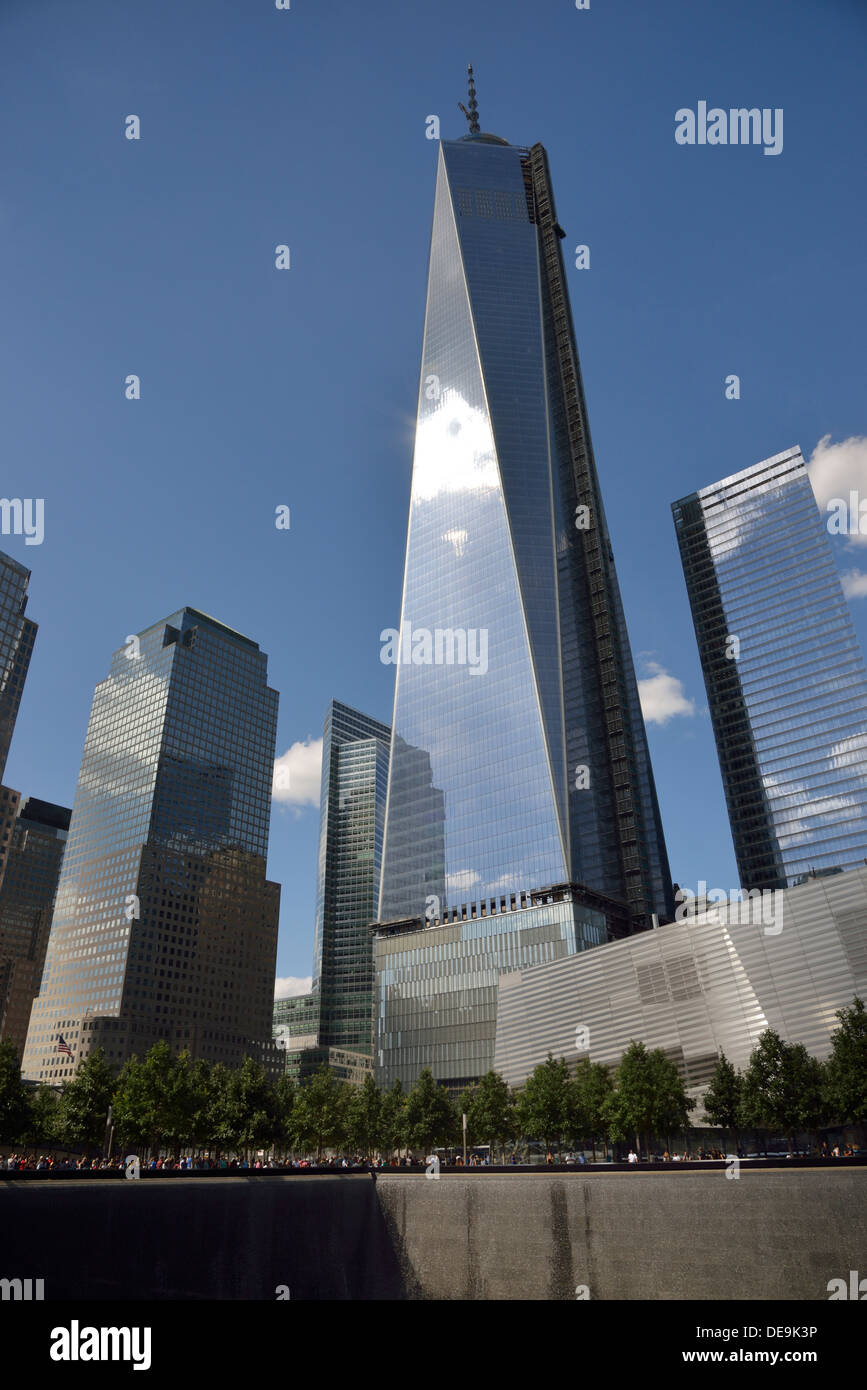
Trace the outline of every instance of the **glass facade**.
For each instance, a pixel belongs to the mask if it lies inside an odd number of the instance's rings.
[[[22,1074],[33,1080],[64,1080],[91,1048],[102,1045],[114,1066],[162,1038],[194,1055],[234,1066],[259,1043],[270,1043],[280,886],[265,880],[278,695],[267,686],[267,659],[254,642],[190,607],[148,629],[114,655],[109,676],[95,691],[41,986],[28,1031]],[[71,1059],[56,1051],[61,1034],[74,1053]]]
[[[0,882],[0,1038],[9,1038],[22,1057],[32,1004],[41,980],[59,875],[70,822],[71,810],[30,797],[17,805],[17,816],[7,818],[11,807],[8,801],[0,799],[0,820],[3,835],[10,834],[4,873]]]
[[[545,150],[510,146],[497,136],[475,133],[440,146],[432,235],[396,680],[391,758],[376,945],[376,1073],[386,1085],[398,1075],[409,1086],[424,1065],[449,1087],[460,1087],[493,1066],[498,975],[522,962],[553,959],[650,926],[654,916],[673,917],[672,890],[639,698],[593,453]]]
[[[653,913],[672,915],[671,887],[637,689],[592,453],[545,151],[510,146],[495,136],[479,135],[441,144],[437,178],[399,644],[379,920],[422,916],[549,884],[577,882],[628,905],[630,928],[648,926]]]
[[[812,874],[835,873],[862,863],[867,853],[867,675],[831,551],[829,538],[798,448],[777,455],[673,503],[673,512],[705,681],[741,882],[744,888],[785,888]]]
[[[273,1029],[275,1039],[283,1043],[288,1047],[311,1047],[317,1045],[319,1025],[319,996],[312,993],[275,1000],[273,1010]]]
[[[6,554],[0,551],[0,783],[4,775],[12,736],[37,630],[37,625],[24,616],[25,612],[30,571]]]
[[[548,963],[606,943],[611,935],[609,914],[601,901],[590,902],[576,886],[565,885],[559,889],[485,903],[485,915],[428,926],[418,918],[380,924],[373,929],[379,1003],[375,1061],[378,1084],[389,1086],[398,1078],[409,1089],[423,1067],[430,1067],[436,1078],[456,1093],[494,1067],[499,978],[501,974]]]
[[[313,974],[313,994],[319,1006],[319,1045],[371,1054],[374,1000],[373,959],[369,925],[375,919],[380,872],[391,731],[388,726],[336,701],[331,702],[325,720],[320,807],[320,829]]]

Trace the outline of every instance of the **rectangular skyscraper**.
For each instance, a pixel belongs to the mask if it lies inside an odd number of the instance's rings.
[[[10,835],[5,870],[0,887],[0,1037],[11,1038],[20,1058],[23,1053],[32,1003],[40,985],[58,881],[71,815],[70,809],[30,797],[17,804],[17,816],[7,822],[12,797],[19,795],[4,788],[0,790],[0,820],[5,838],[7,823]]]
[[[325,720],[320,809],[320,831],[314,957],[313,993],[319,997],[319,1046],[371,1054],[373,1017],[373,951],[369,928],[376,915],[380,871],[391,732],[388,726],[337,701],[332,701]]]
[[[267,684],[267,659],[256,643],[200,612],[187,607],[144,631],[115,653],[108,678],[96,687],[39,996],[33,1005],[22,1074],[32,1080],[63,1081],[90,1050],[101,1045],[113,1066],[164,1038],[175,1048],[232,1066],[270,1040],[280,887],[265,878],[278,696]],[[72,1048],[72,1059],[57,1051],[60,1036]]]
[[[3,778],[22,692],[33,648],[37,625],[25,616],[30,571],[5,553],[0,552],[0,783]]]
[[[826,534],[800,450],[792,448],[673,503],[673,512],[714,730],[741,884],[745,888],[781,888],[799,883],[807,874],[839,871],[862,864],[867,854],[867,674]]]
[[[649,926],[652,913],[673,914],[668,868],[639,699],[592,449],[545,151],[512,146],[497,136],[476,133],[440,146],[411,495],[380,908],[382,920],[443,910],[548,885],[575,882],[627,904],[632,927]]]

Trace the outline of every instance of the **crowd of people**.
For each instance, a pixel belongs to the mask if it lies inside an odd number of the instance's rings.
[[[71,1157],[61,1158],[45,1155],[38,1158],[34,1155],[27,1157],[13,1153],[5,1159],[0,1158],[0,1167],[4,1167],[8,1170],[31,1171],[96,1169],[124,1169],[124,1162],[122,1158],[113,1159],[84,1157],[78,1158]]]
[[[240,1170],[329,1168],[338,1170],[392,1167],[424,1167],[424,1160],[408,1155],[399,1159],[365,1159],[362,1155],[324,1157],[318,1160],[312,1157],[294,1158],[257,1157],[251,1160],[246,1157],[215,1157],[186,1154],[176,1158],[160,1156],[141,1163],[141,1167],[154,1171],[185,1171]],[[0,1169],[23,1171],[123,1170],[127,1164],[124,1158],[83,1157],[27,1156],[14,1153],[5,1158],[0,1155]]]
[[[424,1168],[431,1162],[432,1156],[423,1158],[409,1154],[401,1156],[366,1158],[359,1154],[317,1158],[311,1157],[220,1157],[186,1154],[179,1157],[159,1156],[141,1162],[141,1167],[154,1171],[185,1171],[288,1169],[376,1170],[400,1168]],[[7,1157],[0,1156],[0,1170],[35,1171],[124,1170],[127,1161],[122,1157],[65,1157],[12,1154]],[[666,1149],[662,1155],[651,1155],[650,1162],[674,1163],[714,1160],[730,1161],[733,1156],[718,1149],[700,1147],[696,1152],[671,1153]],[[491,1154],[471,1152],[465,1159],[461,1153],[437,1155],[442,1167],[491,1167]],[[586,1166],[585,1153],[566,1154],[565,1158],[548,1151],[545,1160],[546,1166]],[[823,1158],[851,1157],[857,1153],[851,1144],[829,1146],[825,1141],[816,1153]],[[632,1166],[649,1161],[630,1148],[626,1161]],[[514,1151],[506,1160],[508,1166],[518,1166],[521,1162]],[[737,1158],[746,1158],[743,1148],[738,1147]]]

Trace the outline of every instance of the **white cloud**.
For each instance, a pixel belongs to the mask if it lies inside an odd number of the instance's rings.
[[[642,665],[650,674],[637,682],[642,712],[646,722],[664,724],[671,718],[680,715],[693,716],[696,712],[695,702],[684,694],[683,682],[671,675],[657,661],[644,659]]]
[[[278,977],[275,982],[275,990],[274,994],[275,1000],[303,995],[311,992],[312,982],[312,977],[293,977]]]
[[[412,498],[414,502],[430,500],[446,493],[472,492],[488,492],[500,486],[493,434],[486,413],[470,405],[456,390],[446,389],[433,413],[427,415],[417,428],[412,477]]]
[[[478,873],[469,869],[455,871],[448,875],[446,880],[447,892],[450,894],[469,891],[481,881]]]
[[[851,569],[841,574],[842,585],[845,596],[850,599],[863,597],[867,597],[867,572],[856,569]]]
[[[322,754],[322,739],[308,739],[304,743],[296,742],[275,762],[272,789],[272,801],[297,806],[308,805],[319,806]]]
[[[825,514],[832,499],[842,499],[848,507],[850,492],[855,492],[861,501],[867,500],[867,437],[852,436],[836,444],[831,444],[829,433],[819,441],[810,458],[808,465],[809,476],[820,510]],[[867,545],[867,529],[862,533],[847,536],[850,545]],[[854,529],[858,531],[857,518]]]

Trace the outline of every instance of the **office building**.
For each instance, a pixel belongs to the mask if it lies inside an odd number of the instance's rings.
[[[3,779],[10,745],[38,626],[25,616],[30,571],[6,554],[0,551],[0,783]]]
[[[20,800],[5,787],[0,792],[16,798],[17,813],[8,825],[9,841],[5,853],[5,871],[0,882],[0,1038],[10,1038],[20,1058],[23,1054],[32,1003],[40,984],[63,854],[70,822],[71,810],[31,797]],[[3,827],[4,847],[10,803],[0,800],[0,817]]]
[[[628,920],[625,906],[570,883],[526,894],[507,895],[470,908],[470,915],[453,908],[443,922],[412,918],[372,926],[378,994],[375,1070],[379,1085],[389,1087],[398,1078],[408,1090],[426,1066],[455,1096],[494,1066],[499,981],[504,973],[562,959],[625,934]]]
[[[481,131],[471,79],[468,135],[439,147],[400,629],[384,632],[382,658],[397,663],[392,746],[378,922],[462,921],[467,942],[485,904],[529,896],[551,885],[570,885],[626,906],[625,931],[640,930],[673,913],[670,877],[637,687],[591,439],[547,159],[543,146],[522,147]],[[416,1059],[449,1084],[465,1076],[471,1050],[452,1040],[446,1065],[441,1044],[433,1036],[418,1048]],[[401,1049],[399,986],[378,984],[377,1048],[388,1037]],[[484,1023],[473,1006],[461,1005],[460,1024],[482,1057],[493,1056],[493,1006],[486,996]],[[599,939],[578,916],[560,937],[564,950],[581,949]]]
[[[312,992],[319,1000],[319,1045],[372,1053],[373,986],[373,961],[369,926],[376,916],[380,872],[391,731],[388,726],[337,701],[331,702],[325,719],[320,806],[320,830]]]
[[[593,454],[545,150],[520,147],[479,131],[476,119],[467,137],[440,145],[431,248],[400,635],[396,651],[394,730],[379,918],[424,916],[430,897],[440,898],[440,910],[569,880],[626,903],[635,926],[649,926],[653,914],[672,914],[671,888],[638,694]],[[436,825],[437,803],[444,809],[441,835]]]
[[[176,1050],[232,1066],[270,1046],[280,887],[265,878],[278,696],[267,684],[267,659],[256,643],[195,609],[186,608],[145,630],[114,654],[108,676],[95,691],[39,995],[33,1006],[22,1071],[28,1080],[63,1081],[92,1049],[102,1046],[112,1066],[164,1039]],[[57,1051],[62,1037],[73,1056]]]
[[[796,884],[812,873],[836,873],[863,863],[867,855],[867,673],[831,551],[826,522],[818,510],[800,449],[790,449],[673,503],[673,513],[705,681],[741,884],[745,888],[780,888]]]

